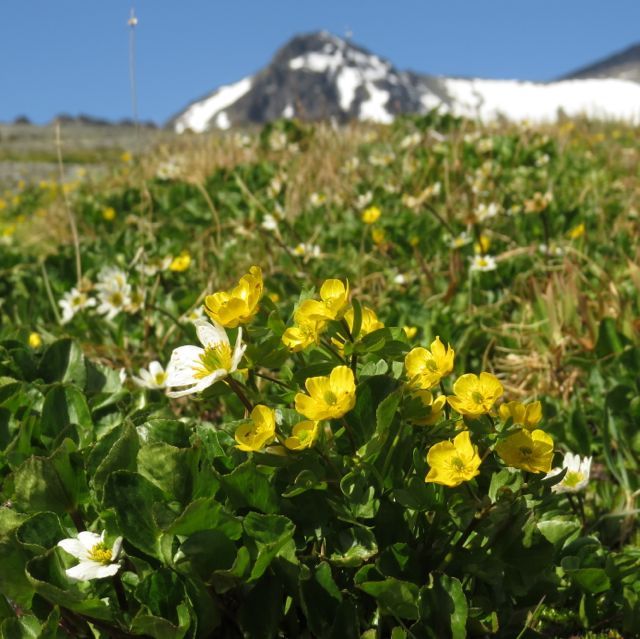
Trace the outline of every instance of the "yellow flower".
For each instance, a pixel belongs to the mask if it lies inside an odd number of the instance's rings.
[[[171,262],[169,266],[169,270],[176,272],[182,272],[188,269],[191,263],[191,257],[188,251],[182,251],[179,256],[175,257]]]
[[[435,444],[428,450],[427,459],[430,469],[425,479],[426,482],[432,482],[454,487],[478,475],[481,462],[477,447],[471,443],[469,431],[464,431],[455,436],[453,442],[446,441]]]
[[[442,395],[434,398],[432,393],[428,390],[424,390],[420,389],[412,393],[412,397],[418,399],[425,412],[423,416],[411,419],[411,422],[416,425],[433,425],[439,420],[443,412],[444,407],[446,403],[446,396]]]
[[[528,471],[534,473],[548,473],[551,469],[554,444],[553,440],[548,434],[541,430],[529,431],[523,428],[496,445],[496,452],[508,466]]]
[[[490,373],[482,372],[479,377],[474,374],[465,374],[458,378],[454,384],[453,389],[455,396],[448,396],[448,402],[458,413],[471,417],[477,417],[490,411],[494,403],[503,393],[503,386],[496,377]]]
[[[33,349],[39,349],[42,345],[42,339],[40,335],[36,332],[30,332],[28,339],[29,346]]]
[[[7,203],[5,199],[1,198],[0,199],[0,211],[5,210],[3,209],[7,208]]]
[[[319,320],[339,320],[344,316],[349,304],[349,284],[336,279],[328,279],[323,284],[320,290],[321,301],[313,300],[307,300],[306,311],[310,319]]]
[[[477,242],[474,245],[474,250],[476,254],[483,254],[487,253],[491,245],[491,241],[489,237],[485,235],[480,235]]]
[[[102,216],[104,220],[109,221],[113,221],[116,217],[116,212],[114,208],[112,207],[106,207],[102,212]]]
[[[567,234],[570,239],[577,239],[581,237],[585,234],[585,226],[583,222],[569,230]]]
[[[280,295],[277,293],[273,292],[268,294],[269,299],[274,303],[278,303],[280,300]]]
[[[439,383],[441,379],[449,374],[453,369],[455,352],[448,344],[446,349],[438,337],[432,342],[430,351],[422,347],[412,349],[405,358],[405,365],[410,386],[422,389],[428,389]]]
[[[217,292],[205,298],[205,310],[211,319],[226,327],[231,328],[247,323],[255,316],[259,309],[259,303],[263,293],[263,281],[261,269],[257,266],[252,266],[247,274],[242,277],[236,287],[229,291]]]
[[[130,152],[126,151],[121,154],[120,158],[123,163],[127,164],[131,162],[132,160],[132,155]]]
[[[403,325],[403,330],[409,340],[413,339],[417,333],[417,327],[413,326],[405,325],[404,327]]]
[[[533,430],[541,420],[542,416],[542,410],[541,403],[537,401],[526,405],[516,401],[505,403],[499,407],[499,415],[505,422],[511,417],[513,424],[521,425],[529,430]]]
[[[329,376],[321,376],[308,378],[305,383],[308,395],[303,393],[297,393],[295,397],[295,410],[311,420],[333,419],[341,417],[351,410],[355,404],[355,381],[353,373],[348,366],[338,366],[332,370]]]
[[[365,224],[372,224],[376,222],[380,218],[381,214],[381,210],[376,206],[371,206],[363,211],[361,216],[362,220]]]
[[[282,336],[282,343],[293,352],[298,352],[313,344],[317,344],[319,340],[320,336],[326,325],[326,321],[317,319],[312,315],[316,308],[317,301],[311,300],[305,300],[294,313],[294,326],[287,329]]]
[[[366,306],[362,306],[361,323],[359,337],[362,337],[376,330],[384,328],[384,324],[379,320],[374,310]],[[353,330],[354,314],[353,308],[349,308],[345,314],[344,318],[351,332]]]
[[[378,228],[374,228],[371,232],[373,242],[377,245],[381,245],[385,240],[385,230]]]
[[[250,421],[242,425],[237,428],[234,436],[238,443],[236,447],[240,450],[247,452],[258,451],[275,439],[275,411],[263,405],[256,405],[251,412]]]
[[[302,450],[311,447],[317,438],[320,431],[320,422],[316,421],[307,420],[298,423],[293,427],[291,437],[287,438],[284,443],[285,447],[291,450]]]

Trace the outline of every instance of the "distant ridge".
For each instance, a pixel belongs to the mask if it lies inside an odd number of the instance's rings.
[[[612,78],[640,83],[640,44],[635,44],[619,52],[597,61],[594,63],[576,70],[562,77],[562,79]]]

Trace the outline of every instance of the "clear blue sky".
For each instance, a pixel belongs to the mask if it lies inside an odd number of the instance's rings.
[[[136,0],[134,4],[139,20],[136,35],[139,118],[163,122],[189,102],[222,84],[233,82],[263,67],[279,46],[296,33],[325,29],[342,36],[348,27],[353,31],[353,41],[388,59],[399,68],[439,74],[539,80],[550,79],[640,41],[640,0],[394,0],[235,0]],[[8,121],[23,113],[36,122],[48,121],[57,113],[85,113],[112,119],[131,116],[128,68],[128,17],[132,0],[0,0],[0,121]]]

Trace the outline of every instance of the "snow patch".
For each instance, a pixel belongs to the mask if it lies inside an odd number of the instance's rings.
[[[369,98],[360,105],[360,119],[386,124],[393,122],[393,116],[387,111],[386,106],[389,100],[389,92],[378,88],[373,82],[367,82],[365,86],[369,96]]]
[[[282,115],[283,118],[290,118],[294,117],[295,113],[295,112],[294,108],[292,104],[287,104],[283,110]]]
[[[228,128],[230,124],[227,115],[220,113],[247,93],[251,88],[253,78],[250,76],[230,85],[222,86],[209,97],[193,104],[177,119],[175,126],[176,133],[183,133],[187,128],[200,133],[207,129],[212,118],[218,114],[222,116],[219,121],[227,126],[220,126],[217,118],[215,124],[221,128]]]
[[[452,100],[451,110],[455,114],[487,121],[503,117],[514,121],[528,120],[535,122],[555,121],[560,111],[569,117],[584,116],[593,118],[625,120],[634,123],[640,122],[640,84],[619,79],[599,79],[569,80],[546,84],[506,80],[444,79],[445,88]]]

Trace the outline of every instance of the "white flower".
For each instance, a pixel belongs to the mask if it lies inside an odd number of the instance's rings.
[[[278,231],[278,220],[273,214],[266,213],[260,226],[266,230],[273,231]]]
[[[450,239],[450,247],[454,249],[458,249],[472,242],[472,238],[467,231],[463,231],[456,237]]]
[[[475,255],[472,259],[471,267],[470,267],[472,271],[490,271],[495,270],[497,266],[495,258],[489,255]]]
[[[421,134],[418,131],[413,133],[409,134],[402,139],[399,146],[403,149],[406,149],[410,147],[418,145],[421,142],[422,138]]]
[[[228,337],[223,327],[217,323],[206,320],[196,320],[194,324],[196,328],[197,336],[204,348],[190,345],[181,346],[174,350],[166,370],[166,388],[178,387],[182,389],[166,393],[170,397],[179,397],[193,393],[200,392],[235,371],[247,347],[242,342],[242,329],[239,327],[235,346],[232,352]]]
[[[117,561],[122,545],[122,536],[116,539],[110,550],[104,542],[104,532],[100,535],[87,531],[79,532],[76,538],[69,538],[59,541],[57,545],[81,561],[77,565],[65,571],[68,577],[78,580],[88,580],[113,576],[119,571],[120,565]]]
[[[403,285],[407,283],[407,279],[405,275],[401,273],[399,273],[395,275],[393,279],[394,283],[399,285]]]
[[[156,361],[152,361],[149,365],[149,369],[140,369],[139,376],[132,375],[132,379],[139,387],[150,389],[162,389],[166,387],[167,374],[160,362]]]
[[[483,222],[488,219],[496,216],[499,212],[500,208],[496,203],[493,202],[487,205],[483,203],[479,204],[475,211],[475,216],[478,222]]]
[[[538,248],[540,252],[544,255],[555,256],[561,256],[565,253],[564,249],[557,245],[553,243],[549,246],[547,244],[541,243]]]
[[[62,298],[58,303],[62,310],[62,323],[68,323],[76,313],[86,308],[96,306],[96,300],[90,297],[85,293],[80,291],[76,288],[73,288],[72,290],[64,294]]]
[[[97,309],[98,313],[106,315],[106,319],[113,319],[122,311],[127,310],[131,303],[131,287],[128,283],[126,273],[120,269],[111,267],[102,270],[98,277],[98,282],[95,287],[98,292],[99,305]]]
[[[205,319],[205,313],[203,305],[200,304],[186,313],[181,317],[181,320],[186,321],[193,323],[197,320]]]
[[[309,203],[312,207],[316,208],[323,205],[327,200],[327,196],[324,194],[316,192],[312,192],[309,198]]]
[[[589,480],[592,457],[585,457],[581,459],[579,455],[568,452],[564,457],[562,467],[553,469],[548,473],[546,477],[551,477],[559,475],[566,467],[567,471],[563,479],[557,484],[552,487],[552,491],[561,493],[570,492],[574,493],[586,488]]]
[[[356,208],[360,209],[364,209],[371,203],[373,198],[373,194],[371,191],[367,191],[366,193],[360,194],[356,197],[355,204]]]
[[[167,257],[154,259],[147,262],[142,262],[138,264],[136,268],[139,272],[148,277],[153,277],[159,272],[168,270],[172,260],[172,256],[165,256]]]
[[[306,258],[315,257],[319,257],[321,253],[321,248],[317,245],[306,243],[300,243],[292,249],[293,253],[298,256]]]

